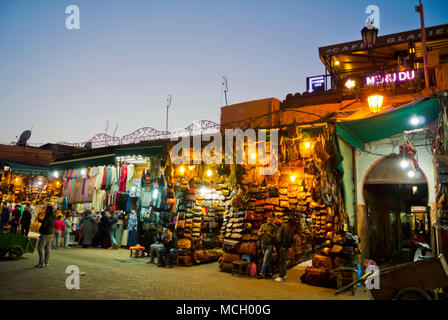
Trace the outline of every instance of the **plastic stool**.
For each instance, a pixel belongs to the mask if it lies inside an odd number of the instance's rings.
[[[130,257],[132,257],[133,253],[136,258],[140,258],[143,257],[143,253],[145,249],[145,247],[141,246],[133,246],[129,248],[130,250]]]

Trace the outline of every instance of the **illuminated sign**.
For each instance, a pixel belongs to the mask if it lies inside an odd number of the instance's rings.
[[[307,80],[307,91],[311,93],[315,91],[317,91],[324,90],[325,80],[325,76],[317,76],[313,77],[308,77]]]
[[[408,70],[410,71],[405,71],[390,73],[383,75],[377,75],[367,76],[365,79],[365,83],[367,86],[372,85],[379,85],[385,83],[389,83],[402,82],[411,80],[415,79],[415,71],[413,70]]]
[[[351,89],[351,88],[355,87],[356,83],[354,80],[349,79],[345,82],[345,86],[349,89]]]

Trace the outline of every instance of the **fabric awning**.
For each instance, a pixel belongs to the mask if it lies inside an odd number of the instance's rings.
[[[30,166],[13,163],[8,163],[9,166],[12,174],[20,175],[39,176],[48,176],[49,168],[47,167],[42,167]]]
[[[50,164],[50,171],[52,172],[59,171],[63,171],[71,169],[80,169],[89,167],[111,165],[115,165],[115,154],[107,154],[105,155],[101,155],[81,158],[68,160],[55,161]]]
[[[430,99],[411,105],[407,105],[367,118],[351,121],[338,123],[336,133],[339,136],[354,147],[365,151],[364,144],[390,137],[403,132],[422,128],[433,122],[438,118],[439,110],[439,104],[438,99]],[[416,125],[411,124],[411,119],[415,116],[423,120],[420,124]]]

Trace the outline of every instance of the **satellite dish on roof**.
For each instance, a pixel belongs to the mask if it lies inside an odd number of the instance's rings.
[[[89,142],[85,144],[83,148],[86,149],[92,149],[92,144],[93,143]]]
[[[27,145],[27,141],[29,140],[31,136],[31,132],[30,130],[26,130],[20,135],[19,139],[16,144],[18,146],[25,146]]]

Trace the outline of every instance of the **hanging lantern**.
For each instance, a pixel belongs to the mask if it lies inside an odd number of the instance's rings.
[[[372,113],[376,113],[381,112],[382,105],[383,103],[383,98],[385,98],[381,95],[375,94],[368,97],[368,103],[370,110]]]
[[[361,31],[362,39],[365,46],[369,49],[371,49],[375,47],[378,33],[378,29],[374,27],[369,29],[370,28],[364,27]]]

